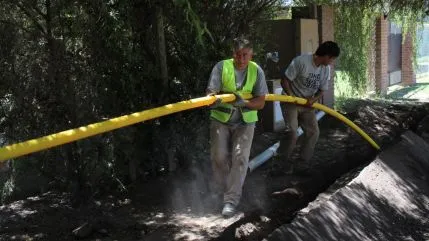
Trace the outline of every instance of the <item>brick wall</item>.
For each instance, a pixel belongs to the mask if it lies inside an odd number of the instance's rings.
[[[375,84],[376,92],[384,96],[387,92],[388,82],[389,81],[388,74],[388,43],[389,29],[388,20],[382,16],[377,19],[376,24],[376,45],[375,50],[376,50],[375,73]]]
[[[405,40],[402,45],[402,62],[401,66],[402,74],[402,84],[404,85],[408,85],[416,83],[416,80],[413,67],[413,40],[411,35],[407,34],[405,38]]]
[[[317,16],[319,23],[319,29],[318,27],[319,35],[319,43],[322,43],[326,41],[334,41],[334,9],[329,6],[318,6],[317,11]],[[324,95],[322,101],[323,104],[328,106],[333,107],[334,103],[334,70],[335,72],[334,66],[331,66],[331,79],[329,89]]]

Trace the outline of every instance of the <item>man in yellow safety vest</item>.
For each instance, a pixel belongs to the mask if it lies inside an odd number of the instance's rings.
[[[236,100],[231,103],[217,103],[213,105],[210,113],[211,123],[210,130],[211,158],[215,190],[213,191],[223,195],[223,202],[224,206],[221,214],[226,217],[232,216],[235,212],[241,197],[244,181],[247,173],[250,151],[252,143],[255,125],[258,119],[257,110],[262,109],[265,103],[265,96],[268,92],[265,76],[263,70],[255,62],[251,61],[253,54],[253,50],[250,41],[244,38],[235,38],[233,46],[233,58],[224,60],[217,63],[212,70],[206,91],[207,95],[213,95],[221,93],[231,93],[236,96]],[[252,94],[252,99],[248,100],[241,98],[241,94]]]

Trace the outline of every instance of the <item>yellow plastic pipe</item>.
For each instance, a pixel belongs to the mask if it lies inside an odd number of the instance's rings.
[[[341,114],[334,110],[324,105],[318,103],[314,103],[312,106],[313,108],[318,109],[338,119],[346,124],[359,134],[376,149],[379,150],[380,148],[372,138],[367,135],[364,131],[351,121]],[[305,105],[307,101],[306,99],[302,98],[295,97],[283,95],[277,95],[269,94],[267,95],[266,96],[266,101],[277,101],[295,103],[301,105]]]
[[[96,135],[148,120],[190,109],[206,106],[212,104],[217,98],[221,98],[223,102],[230,102],[235,100],[235,96],[231,94],[224,94],[222,95],[210,96],[198,98],[166,105],[159,107],[119,117],[77,128],[68,130],[53,134],[19,143],[10,145],[0,148],[0,162],[15,158],[36,152]],[[375,148],[379,150],[379,146],[364,132],[352,122],[337,112],[321,104],[315,103],[313,107],[321,110],[335,117],[344,122],[356,131]],[[291,97],[293,96],[275,95],[270,94],[265,96],[267,101],[276,101],[289,102],[303,105],[306,103],[306,99]],[[250,95],[242,96],[247,99],[253,97]]]

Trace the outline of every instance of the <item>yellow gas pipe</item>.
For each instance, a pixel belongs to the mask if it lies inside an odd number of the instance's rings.
[[[99,134],[110,131],[141,122],[182,111],[209,105],[213,103],[217,98],[221,98],[223,102],[230,102],[236,99],[233,94],[224,94],[222,95],[210,96],[198,98],[166,105],[144,111],[118,117],[73,129],[68,130],[15,144],[10,145],[0,148],[0,162],[15,158],[36,152],[82,139]],[[378,150],[380,148],[370,137],[351,121],[336,111],[318,103],[315,103],[311,106],[335,117],[348,125],[357,132],[375,148]],[[277,101],[294,103],[302,105],[306,103],[305,99],[289,96],[268,94],[265,101]],[[248,99],[252,97],[251,95],[245,95],[244,98]]]

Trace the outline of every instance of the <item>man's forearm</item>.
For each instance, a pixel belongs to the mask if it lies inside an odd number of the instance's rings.
[[[316,92],[316,94],[312,97],[307,98],[307,102],[306,104],[307,106],[311,106],[312,104],[316,102],[323,96],[324,92],[323,90],[318,90],[320,91]]]
[[[245,106],[250,109],[258,110],[263,108],[265,104],[265,96],[260,96],[253,98],[247,101],[246,105]]]
[[[324,95],[324,91],[319,89],[318,92],[316,92],[315,96],[314,94],[314,99],[317,101],[318,100]]]
[[[283,89],[283,90],[286,94],[291,96],[293,95],[291,90],[289,82],[291,81],[288,78],[284,77],[281,81],[281,85]]]

